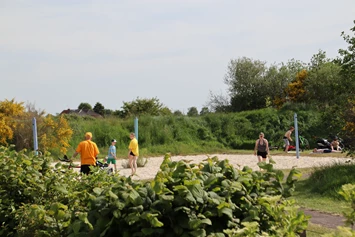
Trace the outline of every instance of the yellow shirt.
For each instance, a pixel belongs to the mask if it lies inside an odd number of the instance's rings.
[[[98,147],[97,147],[96,143],[93,142],[89,140],[84,141],[80,142],[76,150],[77,153],[80,153],[81,159],[81,165],[96,165],[96,157],[99,153]]]
[[[136,138],[133,138],[130,143],[128,148],[132,151],[133,155],[134,153],[136,157],[137,156],[139,155],[139,151],[138,142]]]

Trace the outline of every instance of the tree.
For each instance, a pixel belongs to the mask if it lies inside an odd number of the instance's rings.
[[[209,109],[207,108],[209,107],[203,107],[200,112],[200,115],[204,115],[210,113]]]
[[[171,115],[172,113],[172,112],[168,107],[165,107],[161,108],[161,109],[159,113],[161,114],[159,115]]]
[[[109,109],[104,109],[104,114],[107,115],[111,115],[115,112],[113,110]]]
[[[198,116],[198,111],[196,107],[191,107],[188,109],[187,116],[193,117],[194,116]]]
[[[306,91],[305,98],[307,103],[314,103],[321,107],[321,108],[334,105],[339,103],[338,98],[340,93],[342,95],[342,82],[340,74],[341,67],[332,60],[327,58],[325,51],[319,51],[317,54],[313,55],[309,68],[308,76],[304,83],[304,86]]]
[[[62,115],[56,118],[50,115],[43,118],[43,122],[39,126],[39,148],[44,151],[47,151],[51,149],[58,149],[62,154],[66,154],[67,150],[70,146],[69,142],[72,136],[73,132],[64,116]]]
[[[179,110],[175,110],[177,111],[174,111],[173,115],[174,113],[174,116],[183,116],[183,113]]]
[[[80,103],[80,106],[79,104],[78,109],[87,110],[92,110],[92,106],[88,103],[82,102],[84,103]]]
[[[334,61],[339,64],[341,68],[340,73],[342,80],[341,88],[342,92],[338,98],[340,102],[345,102],[342,108],[342,113],[346,124],[344,128],[344,131],[346,135],[346,142],[350,147],[350,154],[354,155],[355,149],[355,97],[353,96],[353,92],[355,88],[355,26],[350,29],[354,35],[352,36],[346,34],[342,31],[341,35],[345,41],[348,45],[347,49],[339,49],[340,56]],[[355,19],[354,22],[355,25]]]
[[[267,70],[264,77],[264,88],[266,96],[266,106],[271,106],[279,108],[286,102],[287,98],[287,93],[286,89],[291,82],[296,78],[297,73],[304,69],[304,65],[302,62],[292,59],[287,62],[286,64],[282,63],[281,65],[271,65]]]
[[[339,56],[335,61],[335,62],[339,64],[341,68],[340,74],[342,79],[341,88],[342,93],[338,96],[341,96],[343,98],[339,98],[343,101],[347,101],[347,98],[352,95],[352,94],[355,89],[355,26],[350,29],[354,35],[353,36],[345,34],[345,32],[342,32],[341,35],[345,41],[348,45],[347,49],[339,49],[340,58]],[[355,25],[355,21],[354,19],[354,23]]]
[[[0,144],[8,145],[9,140],[13,139],[14,135],[14,131],[19,125],[19,119],[24,113],[25,107],[24,109],[23,102],[18,103],[13,100],[15,99],[9,100],[6,99],[5,101],[0,101]]]
[[[227,112],[231,111],[230,98],[226,95],[221,94],[223,93],[217,94],[213,94],[212,91],[210,91],[209,100],[207,103],[208,106],[210,111],[217,112]]]
[[[288,99],[293,102],[304,102],[305,100],[305,93],[306,93],[304,83],[307,78],[308,73],[307,72],[306,70],[302,70],[302,71],[298,73],[295,80],[289,84],[286,90],[288,95]]]
[[[171,114],[171,111],[159,101],[160,100],[156,98],[146,99],[141,99],[138,97],[135,101],[127,102],[123,102],[122,111],[123,118],[124,117],[136,116],[143,115],[151,115],[155,116],[162,115]]]
[[[105,113],[105,109],[103,105],[101,103],[97,102],[94,107],[93,109],[94,111],[95,112],[103,116]]]
[[[250,110],[255,109],[264,108],[266,104],[266,98],[264,78],[266,70],[266,63],[258,60],[253,60],[249,58],[244,57],[236,60],[231,60],[228,66],[228,70],[225,76],[224,81],[229,87],[229,95],[230,93],[232,111],[237,111]]]
[[[0,101],[0,143],[6,145],[10,143],[15,145],[16,150],[20,150],[27,149],[31,150],[33,146],[32,119],[36,117],[39,150],[46,151],[50,149],[57,149],[64,153],[66,153],[73,132],[72,131],[64,117],[56,118],[49,115],[45,116],[46,115],[45,111],[39,111],[35,109],[34,105],[28,104],[24,107],[22,102],[18,103],[13,100]]]

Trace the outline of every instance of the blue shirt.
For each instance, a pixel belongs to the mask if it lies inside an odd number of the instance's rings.
[[[116,147],[113,145],[112,144],[109,148],[108,153],[108,158],[116,158],[114,156],[116,156]],[[112,154],[114,154],[114,155],[113,157]]]

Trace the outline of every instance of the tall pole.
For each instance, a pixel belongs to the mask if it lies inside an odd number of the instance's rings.
[[[134,126],[135,136],[138,141],[138,120],[137,116],[134,120]]]
[[[294,117],[294,123],[295,133],[296,149],[296,157],[298,160],[299,156],[299,144],[298,129],[297,115],[295,112]]]
[[[34,117],[33,116],[32,123],[33,133],[33,137],[34,149],[35,155],[38,155],[38,147],[37,132],[36,118]]]

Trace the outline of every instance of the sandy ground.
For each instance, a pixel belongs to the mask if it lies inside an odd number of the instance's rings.
[[[331,164],[335,162],[344,162],[350,159],[347,158],[321,157],[313,157],[305,156],[301,155],[300,158],[296,158],[296,156],[291,156],[272,156],[272,159],[277,163],[273,166],[277,169],[289,169],[293,167],[302,168],[306,168],[317,167],[328,164]],[[181,156],[172,156],[172,160],[176,161],[184,159],[187,160],[192,160],[193,163],[200,163],[205,159],[209,157],[217,156],[221,160],[228,159],[233,166],[237,168],[247,166],[255,170],[259,168],[257,165],[257,157],[251,154],[249,155],[233,154],[229,155],[221,154],[213,154],[211,155]],[[148,162],[145,167],[138,167],[136,175],[132,178],[137,180],[142,179],[149,179],[154,178],[163,160],[163,156],[161,157],[148,158]],[[117,163],[118,170],[121,175],[128,176],[131,174],[131,170],[126,168],[122,168],[121,162],[126,162],[126,161],[119,159]]]
[[[319,157],[313,156],[300,155],[300,157],[296,159],[296,154],[292,155],[288,154],[287,156],[272,155],[272,159],[277,163],[273,165],[277,169],[291,169],[292,167],[303,168],[307,168],[318,167],[324,165],[331,164],[335,162],[343,163],[349,160],[349,158],[339,158],[320,156]],[[212,154],[210,155],[180,156],[172,156],[172,161],[187,160],[191,160],[192,163],[199,163],[209,157],[217,156],[219,160],[228,159],[233,166],[237,168],[243,168],[244,166],[248,166],[254,170],[258,170],[259,168],[257,165],[257,157],[251,154],[250,155],[234,154]],[[133,179],[138,180],[150,179],[154,178],[163,160],[163,156],[159,157],[147,158],[148,162],[145,167],[138,167],[137,172]],[[131,174],[131,168],[122,168],[122,162],[127,163],[127,160],[117,159],[117,165],[118,171],[121,175],[128,176]],[[79,165],[81,163],[74,162]],[[75,170],[80,171],[76,167]]]

